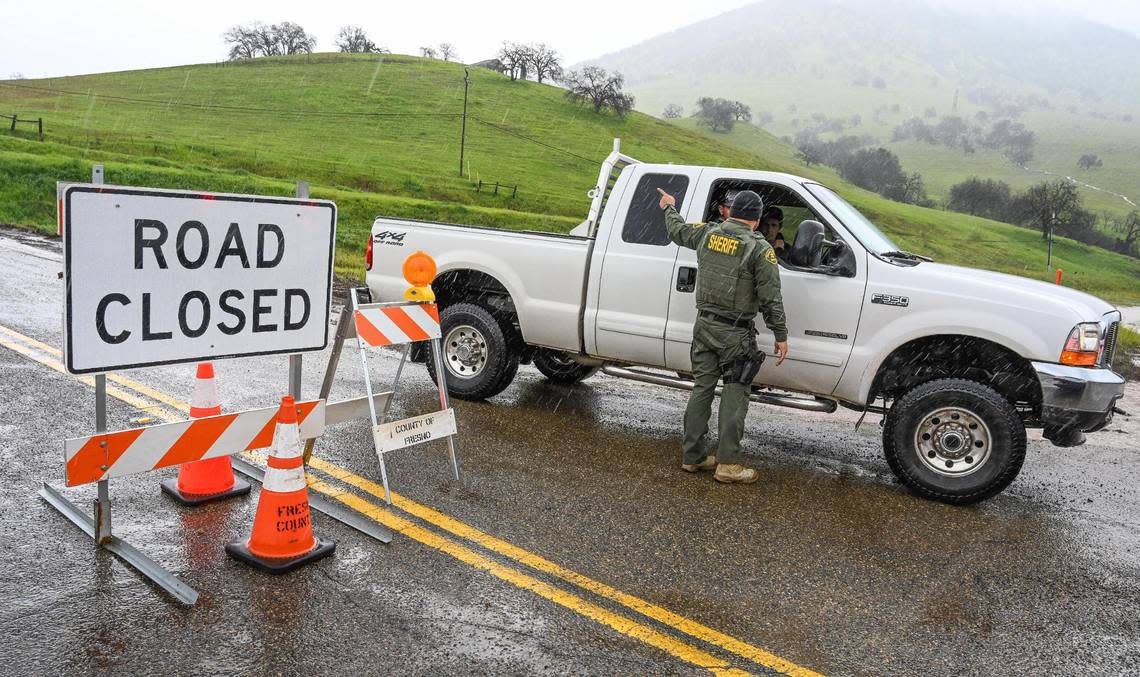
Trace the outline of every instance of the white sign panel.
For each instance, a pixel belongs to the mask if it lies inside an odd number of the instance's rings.
[[[453,409],[449,408],[438,412],[374,426],[373,433],[377,451],[381,454],[414,445],[457,434],[456,422]]]
[[[319,350],[326,347],[337,209],[330,201],[74,184],[64,187],[61,218],[64,238],[65,308],[64,319],[66,368],[72,373],[91,373],[219,358]]]

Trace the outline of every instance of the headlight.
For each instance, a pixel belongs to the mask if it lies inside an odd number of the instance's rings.
[[[1082,323],[1075,326],[1070,333],[1060,357],[1060,364],[1074,366],[1097,366],[1103,347],[1103,334],[1099,323]]]

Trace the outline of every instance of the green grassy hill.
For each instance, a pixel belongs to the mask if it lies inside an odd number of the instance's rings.
[[[46,139],[40,142],[25,132],[0,132],[0,221],[55,231],[55,181],[87,181],[92,163],[105,163],[110,183],[289,195],[297,178],[313,183],[313,196],[335,199],[341,207],[338,271],[359,275],[366,231],[376,214],[565,232],[584,218],[599,161],[609,152],[613,137],[622,137],[624,151],[647,161],[721,165],[794,172],[819,177],[848,196],[908,248],[935,254],[940,260],[1047,278],[1040,246],[1033,233],[970,217],[891,203],[845,184],[829,172],[802,168],[787,145],[754,127],[740,127],[748,142],[711,135],[635,113],[622,120],[567,103],[560,88],[510,80],[487,70],[472,69],[464,177],[458,167],[463,71],[460,65],[403,56],[355,56],[326,54],[221,65],[204,65],[38,80],[0,81],[0,112],[45,120]],[[1073,285],[1121,302],[1140,303],[1140,263],[1063,240],[1055,252]],[[967,239],[985,233],[985,252],[972,251]],[[495,182],[518,187],[516,191],[490,192]]]
[[[1054,272],[1045,268],[1046,248],[1039,232],[987,219],[893,202],[869,191],[845,184],[831,168],[823,166],[803,167],[796,158],[794,148],[754,125],[739,124],[729,133],[710,132],[690,118],[675,121],[678,127],[716,138],[769,159],[781,171],[789,171],[836,187],[855,206],[901,245],[910,250],[930,256],[939,261],[993,270],[1046,280],[1052,278]],[[1095,293],[1116,302],[1129,304],[1140,295],[1140,261],[1067,239],[1056,239],[1054,247],[1054,266],[1063,269],[1066,284]]]
[[[989,12],[955,9],[952,3],[916,0],[763,0],[602,57],[596,63],[623,72],[640,110],[657,115],[671,102],[691,113],[699,96],[727,97],[750,105],[754,113],[773,116],[764,127],[780,138],[820,127],[819,117],[844,120],[843,134],[866,135],[897,153],[908,171],[920,171],[933,198],[943,200],[950,186],[973,175],[1003,180],[1018,189],[1046,178],[1041,169],[1107,190],[1080,189],[1087,208],[1119,218],[1136,208],[1113,192],[1140,202],[1140,87],[1140,38],[1109,27],[1049,12],[1004,16],[999,6]],[[1012,115],[1038,136],[1029,172],[1006,160],[999,152],[978,148],[977,153],[913,142],[891,143],[892,131],[904,121],[917,116],[933,126],[944,116],[958,116],[987,130],[991,120]],[[1079,170],[1076,161],[1085,153],[1098,154],[1105,166],[1093,171]],[[824,131],[820,138],[833,138],[837,133]]]

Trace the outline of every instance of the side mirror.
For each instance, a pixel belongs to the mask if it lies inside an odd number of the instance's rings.
[[[832,247],[829,253],[830,263],[821,270],[828,275],[846,277],[854,277],[856,274],[856,259],[853,251],[846,243],[841,240],[837,240]]]

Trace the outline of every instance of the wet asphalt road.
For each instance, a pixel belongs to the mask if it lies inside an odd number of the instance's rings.
[[[764,477],[751,487],[726,487],[676,469],[684,393],[599,376],[573,387],[555,386],[527,367],[508,391],[486,403],[457,402],[463,481],[451,481],[444,448],[439,442],[393,453],[389,469],[394,488],[406,497],[567,568],[792,662],[826,674],[1140,674],[1140,417],[1121,417],[1079,449],[1057,450],[1033,432],[1023,474],[1004,494],[977,507],[955,508],[913,498],[893,480],[881,455],[875,416],[856,433],[853,414],[817,415],[755,406],[744,443]],[[383,546],[317,513],[316,531],[339,542],[335,557],[275,579],[228,560],[221,547],[248,534],[257,495],[191,511],[164,500],[157,487],[166,471],[111,481],[116,532],[203,593],[195,608],[180,607],[90,540],[35,495],[41,480],[62,485],[61,439],[93,431],[93,391],[81,382],[0,346],[0,379],[4,394],[0,507],[9,520],[4,531],[0,664],[16,673],[81,674],[118,672],[199,674],[418,673],[698,674],[706,671],[581,612],[404,534]],[[60,345],[60,263],[55,248],[9,232],[0,234],[3,298],[0,325],[53,346]],[[543,583],[754,673],[768,672],[764,665],[647,617],[614,601],[419,522],[423,527]],[[223,407],[232,410],[269,405],[284,391],[286,360],[277,356],[217,363]],[[365,422],[330,427],[316,455],[368,479],[380,478]],[[130,377],[182,400],[191,393],[192,366],[132,372]],[[421,366],[406,371],[407,394],[392,406],[395,418],[428,411],[434,397]],[[350,345],[342,362],[332,399],[362,394],[358,354]],[[117,430],[144,413],[112,397],[109,426]],[[323,361],[306,355],[304,392],[316,393]],[[1131,383],[1123,409],[1140,412],[1140,387]],[[384,353],[374,373],[391,378],[397,360]],[[95,490],[86,486],[65,493],[87,507]]]

